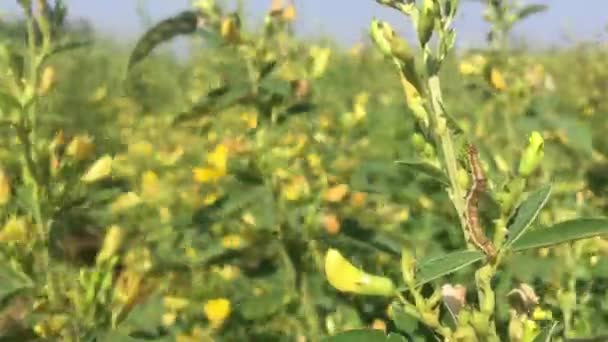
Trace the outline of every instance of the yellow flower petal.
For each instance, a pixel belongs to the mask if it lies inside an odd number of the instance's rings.
[[[228,299],[224,298],[215,299],[209,300],[205,303],[203,308],[205,315],[212,325],[217,326],[224,322],[229,316],[231,312],[231,303]]]
[[[97,160],[86,172],[82,177],[81,180],[86,183],[91,183],[105,178],[110,175],[112,169],[112,165],[113,159],[110,155],[105,155]]]
[[[364,295],[368,295],[391,296],[395,294],[395,286],[391,279],[387,278],[368,274],[357,268],[341,255],[340,252],[334,249],[330,249],[326,254],[325,263],[325,270],[326,278],[333,287],[343,292],[349,292]]]
[[[344,198],[348,192],[349,188],[347,184],[339,184],[327,190],[324,195],[324,200],[330,202],[341,202]]]

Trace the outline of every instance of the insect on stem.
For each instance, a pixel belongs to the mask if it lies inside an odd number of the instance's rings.
[[[480,162],[478,150],[474,145],[467,144],[467,156],[471,171],[472,179],[472,185],[467,194],[465,204],[465,212],[470,241],[479,249],[485,253],[491,259],[496,258],[496,251],[491,241],[487,238],[481,225],[481,221],[479,215],[479,196],[485,191],[487,184],[487,180]]]

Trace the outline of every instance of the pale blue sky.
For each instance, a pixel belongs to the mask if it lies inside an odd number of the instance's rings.
[[[544,46],[584,40],[608,42],[608,0],[524,0],[525,3],[540,3],[549,5],[549,10],[520,23],[513,32],[514,37],[524,38],[534,46]],[[370,21],[374,17],[389,21],[403,34],[411,37],[410,23],[403,17],[392,10],[384,8],[371,0],[295,0],[298,11],[297,33],[309,36],[330,36],[348,46],[366,37],[365,31]],[[67,0],[70,10],[70,18],[90,18],[95,26],[108,34],[121,35],[130,40],[143,31],[143,25],[137,13],[137,0]],[[482,21],[482,7],[477,1],[461,0],[462,5],[456,27],[458,31],[460,46],[476,45],[482,43],[488,26]],[[190,7],[191,0],[144,0],[148,12],[154,21],[176,13]],[[269,5],[270,0],[243,0],[253,19],[259,21]],[[17,13],[16,0],[1,0],[0,13]],[[224,0],[228,3],[236,2]]]

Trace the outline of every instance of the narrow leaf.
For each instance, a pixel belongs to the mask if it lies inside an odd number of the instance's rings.
[[[143,35],[136,44],[136,45],[129,59],[128,66],[128,71],[136,64],[148,56],[151,51],[158,45],[179,35],[192,33],[196,30],[198,21],[198,13],[194,11],[185,11],[175,16],[165,19],[154,26]]]
[[[395,161],[399,165],[403,165],[413,170],[426,175],[446,185],[449,185],[449,179],[447,175],[440,169],[433,165],[427,162],[423,161],[402,161]]]
[[[503,248],[508,248],[522,236],[530,226],[537,216],[540,211],[547,202],[551,192],[551,184],[544,186],[533,193],[519,206],[512,224],[508,228],[509,236]]]
[[[547,10],[548,6],[540,4],[533,4],[526,6],[519,11],[517,15],[520,21],[534,14],[543,12]]]
[[[448,274],[452,273],[461,269],[484,258],[484,254],[479,251],[464,250],[447,254],[421,263],[416,274],[416,281],[418,286],[426,283]]]
[[[17,271],[12,267],[8,259],[0,258],[0,284],[2,284],[0,287],[0,301],[20,290],[30,287],[34,284],[28,276],[21,272]]]
[[[43,62],[55,55],[73,50],[91,45],[93,41],[71,41],[62,43],[55,46],[46,54],[43,57]]]
[[[582,239],[590,238],[601,235],[608,235],[608,218],[585,218],[570,220],[558,223],[550,227],[531,231],[525,234],[512,245],[512,251],[520,251],[535,248],[541,248]]]

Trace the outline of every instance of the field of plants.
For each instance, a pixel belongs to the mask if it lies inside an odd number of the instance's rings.
[[[482,15],[490,27],[485,48],[469,51],[453,48],[460,37],[452,26],[460,5],[458,0],[376,0],[376,5],[391,8],[416,30],[416,40],[404,40],[380,17],[369,23],[369,39],[350,49],[339,48],[330,40],[304,40],[293,35],[293,24],[299,18],[292,2],[270,1],[262,25],[245,29],[248,13],[230,11],[217,0],[194,1],[191,10],[170,15],[129,45],[103,38],[86,24],[66,21],[69,6],[63,1],[19,0],[23,20],[0,17],[0,341],[292,341],[303,342],[394,341],[608,341],[608,99],[608,45],[584,44],[537,53],[512,44],[509,33],[521,20],[531,20],[546,7],[498,0],[487,0]],[[193,44],[192,54],[179,60],[165,51],[168,43],[179,37]]]

